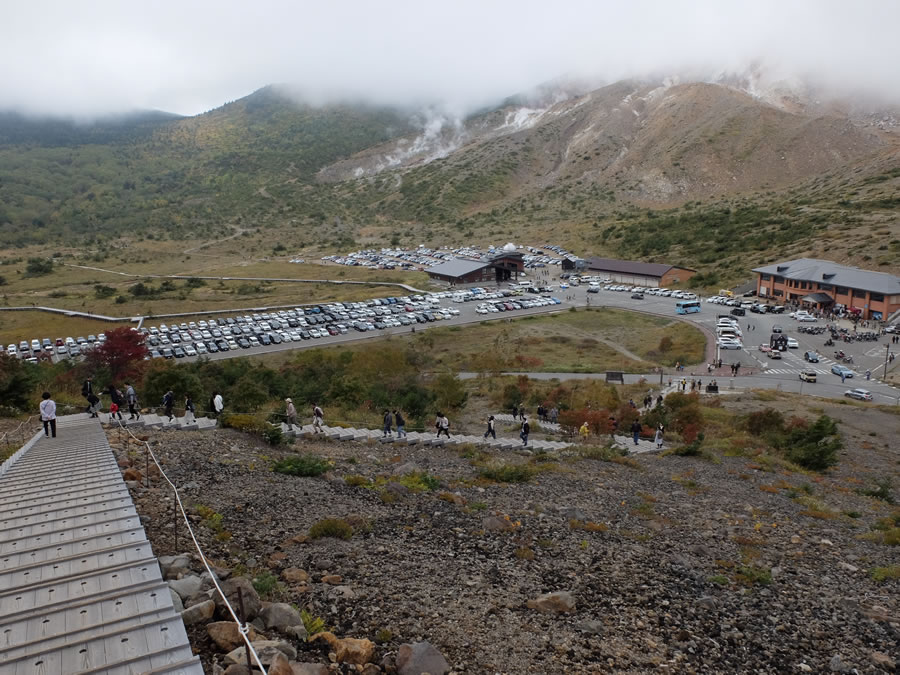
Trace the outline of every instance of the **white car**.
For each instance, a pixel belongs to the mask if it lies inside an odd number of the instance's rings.
[[[795,318],[800,322],[817,322],[817,318],[811,315],[800,315],[796,317]]]
[[[799,344],[797,340],[791,337],[787,337],[787,344],[788,348],[795,349],[799,348]]]
[[[735,339],[723,337],[720,337],[717,342],[720,349],[727,350],[739,350],[743,348],[743,346],[741,342]]]
[[[15,344],[9,344],[7,348],[7,353],[8,355],[13,357],[17,356],[18,352],[17,347]]]
[[[185,345],[184,348],[185,354],[190,357],[197,356],[198,352],[197,351],[193,346],[189,345]]]

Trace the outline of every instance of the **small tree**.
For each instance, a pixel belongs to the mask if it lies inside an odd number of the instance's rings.
[[[106,341],[87,353],[86,363],[93,373],[106,372],[112,382],[117,383],[125,378],[138,376],[144,363],[144,358],[148,353],[143,334],[124,326],[106,332]]]
[[[31,367],[23,361],[9,356],[5,353],[0,353],[0,399],[2,405],[25,410],[32,402],[30,397],[33,384],[34,384]],[[32,404],[37,407],[37,401]]]

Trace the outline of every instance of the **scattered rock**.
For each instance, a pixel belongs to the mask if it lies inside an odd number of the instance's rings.
[[[311,663],[304,662],[304,663],[293,662],[291,666],[293,670],[293,675],[328,675],[329,671],[327,667],[321,664]]]
[[[828,539],[824,538],[820,540],[820,544],[824,546],[834,546],[833,542]]]
[[[259,656],[263,665],[269,665],[274,657],[276,653],[281,653],[290,660],[295,659],[297,655],[296,649],[288,642],[279,640],[260,640],[258,641],[252,641],[253,648]],[[226,655],[223,659],[224,663],[233,664],[246,663],[245,646],[240,646]]]
[[[207,625],[207,631],[210,637],[222,651],[230,652],[244,644],[243,640],[238,627],[234,621],[222,621],[220,622],[214,622]],[[249,630],[248,636],[251,642],[257,639],[258,635],[252,627]]]
[[[567,591],[557,591],[541,595],[536,599],[527,601],[527,606],[538,611],[546,613],[562,613],[574,611],[576,604],[575,598]]]
[[[275,603],[262,609],[259,614],[267,629],[274,629],[282,633],[291,626],[302,625],[302,620],[298,611],[290,605],[286,603]]]
[[[842,673],[849,671],[851,669],[845,664],[844,664],[839,654],[835,654],[831,659],[829,663],[829,668],[831,672],[835,672]]]
[[[850,572],[855,572],[859,571],[859,568],[851,564],[844,562],[839,562],[838,565],[840,568]]]
[[[313,641],[321,640],[327,642],[335,653],[338,663],[347,663],[361,665],[371,662],[374,656],[375,650],[375,644],[367,639],[344,638],[340,639],[330,632],[323,632],[314,636]]]
[[[261,602],[258,594],[248,579],[244,577],[233,577],[222,583],[222,590],[232,607],[237,608],[241,605],[238,600],[238,589],[241,590],[245,615],[245,620],[251,620],[256,617],[261,608]],[[216,608],[222,618],[227,618],[231,616],[218,592],[215,596]]]
[[[292,567],[282,571],[281,576],[286,582],[293,584],[304,584],[310,579],[309,574],[300,568]]]
[[[798,665],[798,669],[803,672],[810,672],[813,670],[812,669],[808,664],[804,663],[799,663]]]
[[[304,625],[299,624],[286,628],[283,632],[284,634],[295,638],[300,641],[304,642],[308,640],[309,635]]]
[[[190,570],[191,561],[188,555],[179,555],[177,556],[162,556],[158,559],[162,575],[164,579],[176,579]]]
[[[412,462],[408,462],[397,466],[393,469],[392,474],[396,476],[400,476],[405,475],[411,473],[417,473],[423,470],[416,464]]]
[[[500,532],[511,531],[515,529],[514,525],[510,520],[496,516],[488,516],[482,519],[482,528],[488,532]]]
[[[711,596],[703,596],[696,603],[698,608],[703,609],[709,611],[715,611],[717,608],[717,602],[715,598]]]
[[[887,654],[877,651],[873,651],[871,654],[871,661],[878,667],[889,672],[893,672],[896,668],[896,662]]]
[[[450,671],[450,666],[444,657],[434,646],[427,642],[417,642],[417,643],[401,645],[396,656],[396,664],[398,675],[420,675],[425,672],[434,675],[444,675]]]
[[[390,481],[385,485],[384,490],[387,493],[397,498],[402,498],[410,494],[410,490],[405,486],[394,481]]]
[[[345,599],[355,599],[356,595],[355,591],[348,585],[337,585],[332,590],[332,596]]]
[[[216,604],[212,599],[207,601],[194,605],[185,610],[180,614],[185,625],[188,626],[207,621],[212,618],[215,612]]]
[[[588,520],[588,516],[580,509],[576,507],[568,507],[564,509],[563,508],[562,513],[563,517],[568,520],[576,520],[584,522]]]
[[[576,626],[577,629],[583,632],[594,635],[598,635],[602,633],[604,629],[603,623],[598,620],[589,619],[581,622]]]
[[[224,675],[254,675],[254,672],[247,668],[247,666],[242,664],[232,664],[224,671]]]
[[[169,587],[173,590],[184,600],[188,599],[198,593],[201,589],[203,583],[201,577],[191,575],[175,580],[170,580],[168,583]]]
[[[802,541],[801,537],[797,535],[793,535],[790,540],[792,544],[798,544],[802,542]]]
[[[321,583],[336,585],[341,583],[343,579],[340,575],[324,575],[321,579]]]

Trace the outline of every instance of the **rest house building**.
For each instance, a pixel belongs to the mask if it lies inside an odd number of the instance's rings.
[[[524,262],[522,254],[514,252],[503,252],[487,260],[478,260],[456,259],[439,264],[426,270],[431,279],[453,285],[496,283],[518,279],[519,274],[524,271]]]
[[[758,296],[772,299],[781,303],[788,302],[823,311],[845,312],[863,319],[891,321],[900,310],[900,277],[887,273],[870,271],[818,259],[802,258],[757,268],[752,271],[757,274],[756,289]]]

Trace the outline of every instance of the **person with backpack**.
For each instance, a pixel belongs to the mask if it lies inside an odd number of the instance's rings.
[[[383,414],[383,437],[392,437],[392,422],[393,420],[390,411],[385,410]]]
[[[173,413],[174,401],[174,394],[170,389],[163,397],[162,402],[164,407],[164,411],[165,415],[169,418],[169,421],[173,421],[174,417]]]
[[[293,430],[293,426],[296,425],[297,412],[291,398],[285,398],[286,410],[285,414],[286,422],[289,428],[289,432]]]
[[[483,437],[486,438],[490,435],[494,439],[496,439],[495,423],[495,419],[493,415],[490,415],[487,421],[487,428],[485,432]]]
[[[407,433],[405,430],[405,426],[406,422],[399,410],[393,410],[395,422],[397,429],[398,438],[403,437],[407,437]]]
[[[129,410],[129,420],[140,419],[140,412],[137,410],[138,398],[134,389],[130,383],[126,382],[125,385],[126,386],[125,397]]]
[[[91,413],[91,407],[90,398],[93,394],[92,376],[88,375],[86,379],[83,383],[81,391],[82,396],[88,401],[88,405],[85,412]],[[93,413],[91,416],[94,417]]]
[[[88,406],[86,412],[88,412],[92,418],[99,418],[100,398],[95,394],[92,391],[88,393],[87,398]]]
[[[185,411],[185,424],[192,424],[196,421],[195,414],[195,407],[192,400],[192,398],[189,393],[186,397],[184,405]]]
[[[316,403],[313,409],[313,425],[315,433],[324,433],[323,427],[324,419],[324,413],[321,407]]]
[[[523,442],[523,447],[527,447],[528,437],[530,430],[530,425],[527,419],[523,415],[520,436]]]
[[[39,406],[45,437],[50,437],[52,431],[52,437],[56,439],[56,404],[52,399],[50,393],[45,391],[42,395],[42,400]]]

